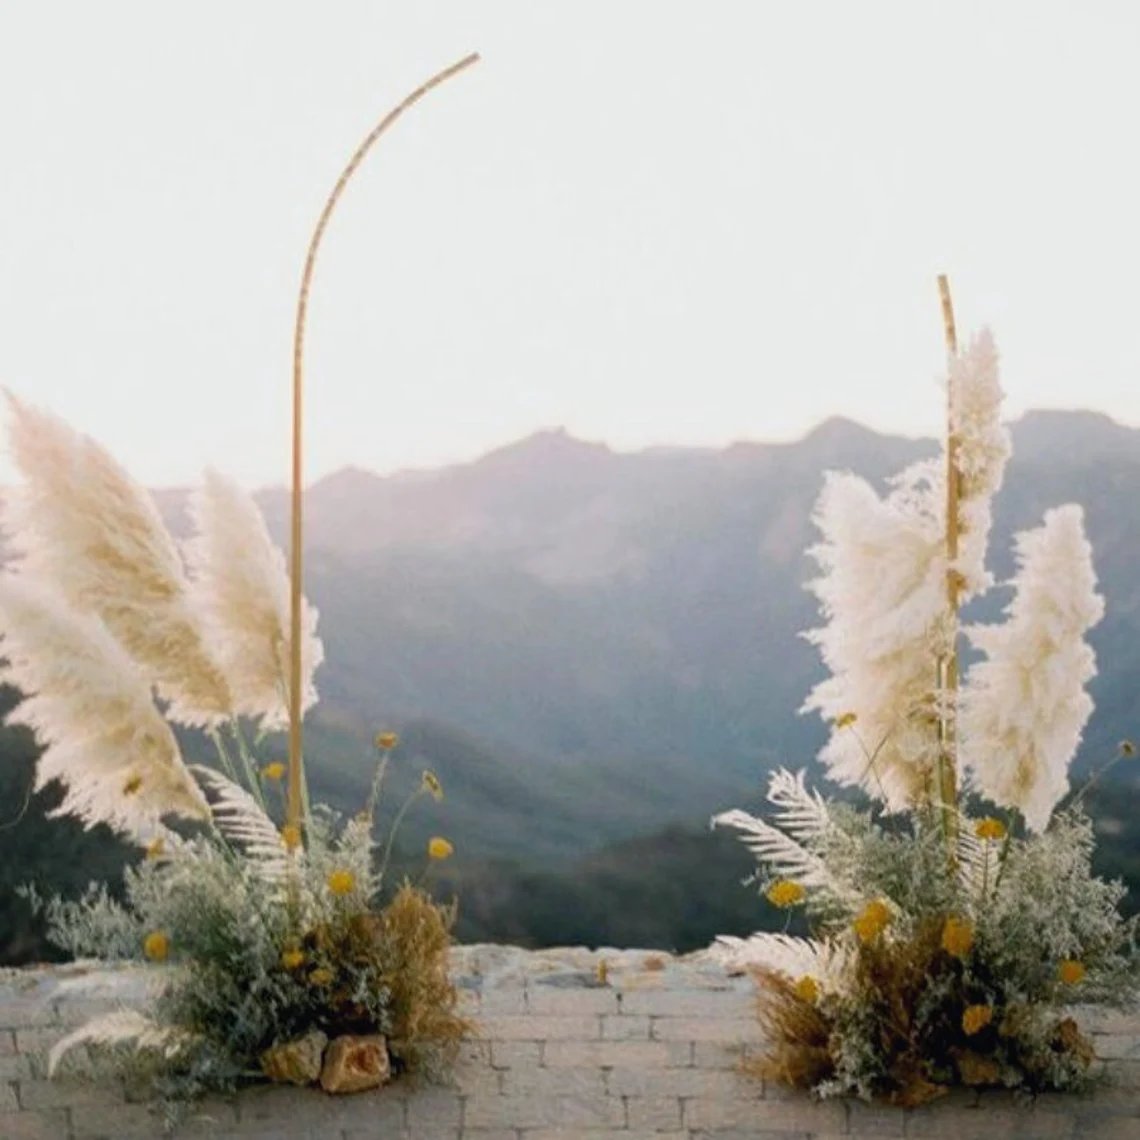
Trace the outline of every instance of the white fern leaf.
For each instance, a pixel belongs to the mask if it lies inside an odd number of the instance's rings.
[[[202,765],[193,765],[190,770],[209,794],[211,813],[219,830],[225,838],[238,845],[247,856],[258,863],[266,879],[275,882],[283,880],[289,871],[289,855],[277,826],[252,796],[239,785],[216,770]]]
[[[741,832],[742,841],[760,862],[782,877],[795,880],[807,888],[817,887],[836,891],[838,886],[820,858],[805,848],[802,844],[782,830],[738,808],[713,816],[712,826],[732,827]]]
[[[723,935],[718,937],[708,951],[709,957],[731,969],[744,969],[750,966],[761,966],[778,971],[793,980],[809,975],[827,990],[842,977],[848,949],[840,943],[801,938],[780,933],[761,932],[746,938]]]
[[[767,798],[777,809],[775,817],[781,829],[801,843],[825,834],[831,827],[831,819],[825,802],[817,791],[807,789],[805,783],[805,772],[801,770],[794,774],[782,767],[771,773]]]
[[[959,883],[968,898],[975,900],[979,904],[984,903],[983,890],[988,885],[992,887],[996,880],[1000,861],[1000,845],[977,837],[975,830],[976,822],[961,814],[959,818],[957,844],[957,859]]]
[[[161,1025],[135,1010],[125,1009],[109,1013],[88,1022],[64,1037],[51,1048],[48,1057],[48,1075],[53,1076],[64,1054],[81,1045],[90,1044],[114,1045],[134,1042],[137,1052],[146,1049],[161,1050],[166,1057],[174,1056],[192,1040],[193,1036],[185,1031]]]

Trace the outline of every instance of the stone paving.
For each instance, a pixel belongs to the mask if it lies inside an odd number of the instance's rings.
[[[921,1109],[904,1111],[850,1101],[818,1102],[739,1074],[740,1058],[759,1045],[750,981],[701,956],[679,959],[650,951],[522,950],[497,945],[459,948],[453,968],[480,1036],[465,1045],[451,1086],[413,1086],[401,1081],[378,1092],[341,1097],[286,1087],[261,1087],[204,1103],[175,1135],[220,1140],[367,1140],[837,1140],[841,1137],[947,1138],[976,1140],[1140,1140],[1140,1014],[1089,1013],[1082,1017],[1112,1082],[1090,1096],[1046,1096],[1026,1105],[1001,1092],[959,1092]],[[150,1105],[131,1101],[122,1088],[45,1077],[44,1054],[67,1028],[108,1009],[145,1003],[153,971],[80,965],[0,973],[0,1140],[88,1140],[162,1136],[162,1125]]]

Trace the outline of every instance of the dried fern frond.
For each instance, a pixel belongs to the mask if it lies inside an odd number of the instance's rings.
[[[48,1055],[48,1076],[52,1076],[65,1055],[75,1048],[86,1044],[115,1045],[133,1043],[137,1051],[148,1050],[159,1050],[167,1057],[173,1057],[192,1042],[195,1038],[184,1030],[162,1025],[134,1010],[124,1009],[101,1016],[88,1022],[64,1037],[51,1048]]]
[[[232,481],[211,470],[206,472],[203,485],[191,495],[190,510],[197,535],[185,546],[193,583],[193,594],[240,714],[260,718],[265,727],[280,728],[288,722],[288,668],[290,656],[290,584],[282,552],[273,544],[262,515],[252,496]],[[323,659],[323,647],[315,632],[318,613],[304,601],[301,638],[303,710],[318,699],[312,675]]]
[[[53,415],[31,407],[8,393],[8,432],[11,455],[24,481],[7,496],[2,524],[22,574],[59,591],[77,611],[97,615],[158,688],[172,719],[190,726],[210,726],[229,718],[232,704],[228,686],[210,652],[191,602],[181,561],[150,494],[133,479],[102,446]]]
[[[52,815],[74,814],[89,825],[102,821],[144,842],[162,833],[161,816],[171,813],[192,818],[208,818],[206,803],[183,761],[174,734],[153,703],[150,685],[133,660],[97,618],[77,614],[57,595],[17,574],[0,575],[0,650],[6,660],[0,667],[0,679],[24,692],[26,699],[9,714],[8,721],[30,727],[45,750],[37,763],[37,789],[58,778],[65,786],[65,798]]]
[[[841,980],[849,956],[845,947],[834,941],[824,941],[771,932],[758,932],[746,938],[724,935],[718,936],[708,952],[711,957],[732,969],[762,968],[781,973],[793,982],[804,977],[812,977],[825,991]]]
[[[209,808],[219,832],[229,841],[238,846],[260,871],[266,880],[276,883],[284,880],[289,872],[290,857],[279,830],[264,810],[245,789],[216,770],[202,765],[194,765],[189,769],[208,793]]]

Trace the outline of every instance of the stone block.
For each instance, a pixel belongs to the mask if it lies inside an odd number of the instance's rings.
[[[680,1098],[676,1095],[658,1095],[646,1097],[625,1097],[628,1127],[634,1130],[661,1131],[679,1131],[682,1126],[682,1106]]]
[[[551,1041],[585,1041],[601,1039],[600,1017],[596,1015],[568,1016],[520,1016],[504,1015],[483,1018],[479,1024],[480,1036],[491,1041],[514,1040]]]
[[[663,1068],[669,1066],[672,1058],[667,1042],[655,1041],[640,1042],[636,1041],[546,1041],[543,1050],[543,1064],[551,1068]]]
[[[813,1132],[820,1131],[847,1132],[847,1106],[839,1100],[816,1101],[804,1096],[798,1100],[778,1101],[761,1100],[731,1101],[716,1098],[700,1097],[683,1100],[683,1122],[692,1131],[713,1131],[719,1129],[758,1129]]]
[[[754,1020],[690,1017],[653,1017],[650,1034],[652,1039],[666,1041],[677,1040],[699,1042],[750,1042],[763,1040],[759,1025]]]
[[[627,1015],[623,1014],[616,1016],[602,1016],[601,1021],[601,1033],[603,1040],[648,1040],[650,1036],[650,1018],[646,1015]]]
[[[537,1067],[541,1064],[542,1044],[536,1041],[491,1041],[489,1045],[492,1066],[497,1069],[504,1069],[518,1067]]]
[[[465,1127],[514,1127],[523,1129],[552,1128],[587,1130],[592,1128],[617,1129],[625,1127],[625,1114],[622,1102],[614,1098],[589,1096],[583,1097],[557,1096],[544,1098],[534,1097],[488,1097],[472,1096],[466,1102],[464,1119]]]

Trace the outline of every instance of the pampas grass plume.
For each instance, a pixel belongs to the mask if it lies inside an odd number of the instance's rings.
[[[962,756],[980,790],[995,803],[1019,808],[1031,830],[1043,831],[1057,802],[1068,790],[1068,769],[1094,705],[1084,686],[1096,675],[1095,658],[1083,635],[1104,616],[1104,599],[1097,593],[1091,548],[1083,530],[1083,511],[1073,503],[1047,511],[1042,526],[1015,536],[1018,570],[1014,580],[1015,594],[1006,611],[1007,619],[1002,625],[977,625],[964,630],[972,643],[987,656],[971,668],[961,698],[960,727]]]
[[[190,510],[197,534],[186,546],[197,606],[233,693],[235,708],[241,714],[260,718],[265,728],[283,727],[288,721],[289,624],[290,586],[283,553],[272,543],[263,517],[252,496],[230,480],[210,470],[191,497]],[[318,613],[305,602],[302,620],[302,647],[303,708],[308,709],[317,699],[312,675],[323,659],[323,647],[315,632]]]
[[[37,766],[37,790],[56,778],[65,785],[65,798],[52,815],[74,814],[89,825],[102,821],[144,843],[161,831],[161,816],[170,813],[192,818],[208,818],[207,804],[182,760],[174,734],[153,703],[150,685],[137,665],[97,618],[75,612],[56,594],[20,575],[0,574],[0,650],[6,660],[0,668],[0,681],[16,686],[26,697],[8,717],[9,722],[29,726],[44,749]]]
[[[4,509],[4,527],[22,574],[58,590],[77,611],[95,614],[155,684],[172,720],[191,726],[212,726],[231,716],[231,700],[226,681],[208,650],[191,603],[180,557],[149,493],[134,481],[104,448],[57,417],[27,405],[8,392],[10,452],[25,482],[10,493]]]

